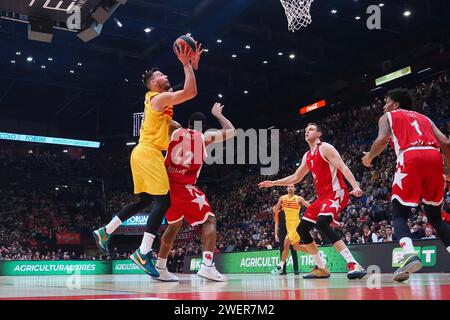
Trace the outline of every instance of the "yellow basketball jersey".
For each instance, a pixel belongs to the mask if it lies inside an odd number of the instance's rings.
[[[167,151],[169,144],[169,129],[173,116],[173,106],[166,107],[163,111],[157,112],[151,108],[151,98],[159,94],[159,93],[149,91],[145,97],[145,106],[144,115],[141,126],[139,143],[145,146],[152,147],[160,151]]]
[[[291,220],[289,221],[300,220],[300,216],[299,214],[302,206],[298,203],[298,197],[299,196],[295,195],[291,198],[290,199],[289,195],[286,195],[282,196],[282,209],[285,213],[286,221]]]

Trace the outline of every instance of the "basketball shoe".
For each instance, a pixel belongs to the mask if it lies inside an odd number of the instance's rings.
[[[351,280],[356,279],[360,279],[367,275],[367,271],[360,265],[356,263],[352,262],[351,262],[347,264],[348,271],[349,270],[347,274],[347,278]]]
[[[279,264],[275,269],[271,271],[271,274],[276,275],[278,274],[279,275],[283,274],[283,269]]]
[[[153,261],[157,261],[157,257],[153,255],[152,251],[145,255],[141,253],[139,247],[130,257],[131,260],[140,268],[146,273],[151,276],[156,278],[160,276],[160,274],[156,268]]]
[[[179,281],[179,277],[171,273],[166,269],[168,268],[161,269],[157,267],[156,266],[156,269],[159,273],[159,277],[151,277],[155,280],[157,280],[163,282],[177,282]]]
[[[303,276],[303,279],[321,279],[330,278],[330,274],[328,270],[325,268],[326,269],[322,269],[317,266],[315,266],[313,270],[309,273]]]
[[[403,259],[400,262],[400,267],[394,272],[393,279],[395,281],[402,282],[408,280],[410,274],[418,271],[422,268],[422,264],[421,260],[417,254],[415,253],[408,253],[410,254],[405,254]]]
[[[223,275],[216,269],[215,264],[213,264],[209,267],[202,263],[200,268],[197,274],[199,277],[214,281],[221,282],[226,282],[227,278]]]
[[[109,235],[106,231],[106,227],[104,227],[93,231],[93,233],[92,233],[97,245],[100,250],[101,251],[106,254],[108,253],[108,245],[111,235]]]

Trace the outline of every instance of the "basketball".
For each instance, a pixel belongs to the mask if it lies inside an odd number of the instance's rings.
[[[446,312],[450,301],[450,9],[450,0],[397,1],[329,0],[129,0],[0,0],[0,44],[0,78],[0,305],[3,300],[146,300],[174,320],[194,316],[212,320],[218,314],[293,320],[308,311],[323,315],[324,320],[336,320],[336,308],[320,308],[337,299],[340,313],[348,314],[350,319],[359,314],[348,301],[376,301],[365,311],[384,315],[396,311],[406,320],[406,312],[428,310],[427,320],[443,320],[436,305],[425,306],[428,301],[441,300]],[[320,301],[305,308],[306,299]],[[423,303],[408,307],[406,299]],[[397,300],[400,307],[382,306]],[[254,300],[251,304],[236,301]]]
[[[195,51],[197,47],[196,43],[192,37],[185,35],[183,35],[181,36],[175,40],[173,47],[173,48],[176,53],[176,48],[183,49],[183,47],[187,47],[191,50],[189,50],[189,55],[192,55]]]

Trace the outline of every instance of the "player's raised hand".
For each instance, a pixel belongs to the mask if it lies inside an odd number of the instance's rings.
[[[191,63],[194,70],[198,70],[198,68],[201,56],[204,50],[203,48],[202,50],[202,46],[201,42],[200,44],[196,41],[197,48],[196,49],[191,58]]]
[[[190,62],[190,55],[189,48],[186,46],[179,46],[175,48],[175,51],[176,55],[183,65],[184,66],[188,65]]]
[[[213,106],[211,112],[213,116],[217,118],[219,116],[222,114],[222,110],[224,107],[224,105],[220,105],[222,104],[216,102]]]
[[[274,186],[274,182],[272,181],[264,181],[258,184],[259,189],[260,188],[269,188]]]
[[[370,168],[374,165],[371,164],[372,160],[369,157],[369,152],[363,152],[364,156],[362,159],[362,161],[363,165],[369,168]]]
[[[358,187],[356,188],[354,188],[349,194],[359,198],[360,197],[363,195],[363,191]]]

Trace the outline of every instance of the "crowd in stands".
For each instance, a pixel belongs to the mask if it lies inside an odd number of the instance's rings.
[[[14,144],[3,144],[0,150],[0,260],[57,260],[126,259],[131,254],[115,247],[108,256],[55,248],[55,234],[73,232],[88,234],[93,230],[108,223],[112,216],[132,201],[128,160],[114,164],[112,159],[100,163],[88,155],[83,155],[71,150],[64,152],[36,152],[32,150],[15,154]],[[396,156],[390,148],[379,157],[370,170],[361,165],[362,151],[367,151],[377,132],[377,121],[382,113],[383,101],[377,100],[368,105],[332,114],[319,120],[324,134],[323,139],[336,147],[360,184],[365,196],[359,199],[352,198],[340,218],[342,240],[348,244],[395,241],[391,218],[390,191]],[[242,166],[236,173],[237,177],[226,183],[200,183],[200,187],[205,191],[216,214],[218,231],[216,252],[226,252],[273,249],[279,246],[274,237],[274,225],[272,208],[280,196],[286,193],[285,188],[258,189],[257,184],[263,180],[280,178],[294,173],[307,149],[302,130],[281,130],[281,168],[277,175],[269,177],[260,175],[258,166]],[[416,100],[412,109],[421,112],[434,120],[447,137],[450,133],[449,109],[450,99],[450,86],[446,73],[431,81],[409,90]],[[181,231],[194,233],[193,241],[178,241],[169,256],[168,267],[170,271],[181,271],[185,254],[201,254],[201,247],[197,229],[186,225]],[[423,208],[411,208],[412,215],[408,222],[414,239],[433,239],[437,235],[428,223]],[[297,185],[297,193],[310,202],[316,198],[312,178],[308,175],[302,184]],[[318,244],[326,245],[329,241],[314,229],[312,235]],[[114,181],[110,190],[99,182],[103,175],[108,176],[106,181]],[[449,213],[450,193],[447,193],[443,211]],[[121,189],[119,180],[128,177]]]

